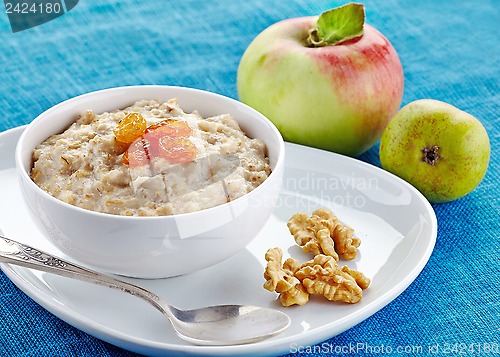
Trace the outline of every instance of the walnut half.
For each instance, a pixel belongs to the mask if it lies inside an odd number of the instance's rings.
[[[295,304],[299,305],[303,305],[309,301],[309,295],[301,285],[299,280],[294,276],[296,272],[300,267],[300,263],[296,260],[292,258],[288,258],[282,265],[282,250],[279,248],[272,248],[267,251],[265,257],[267,264],[264,276],[266,280],[264,284],[264,288],[270,291],[274,291],[280,294],[279,299],[283,306],[290,306]]]
[[[347,266],[340,268],[332,257],[321,254],[314,257],[314,259],[304,263],[295,275],[301,282],[309,294],[320,294],[329,300],[334,301],[340,301],[348,303],[358,303],[362,298],[362,290],[370,285],[370,280],[359,272],[350,270]],[[353,275],[357,277],[363,286],[358,285],[358,281]]]
[[[297,244],[301,246],[305,252],[311,252],[316,255],[321,254],[327,255],[332,257],[338,262],[339,256],[344,259],[351,260],[355,258],[357,254],[357,249],[361,242],[359,238],[353,237],[354,230],[340,222],[334,214],[329,210],[321,208],[314,211],[310,217],[303,213],[296,213],[289,220],[287,225]]]
[[[267,290],[276,292],[280,294],[279,299],[283,306],[298,305],[303,305],[308,302],[310,294],[320,294],[332,301],[342,301],[348,303],[356,303],[360,301],[362,297],[362,290],[367,288],[371,281],[361,273],[357,271],[351,270],[346,266],[339,268],[334,258],[323,254],[316,255],[313,259],[301,265],[296,259],[289,258],[281,266],[282,256],[282,252],[280,248],[273,248],[268,250],[265,257],[268,262],[264,276],[266,279],[264,286]]]

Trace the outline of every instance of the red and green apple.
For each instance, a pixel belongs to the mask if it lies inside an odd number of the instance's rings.
[[[352,3],[323,13],[320,17],[307,17],[288,19],[277,23],[266,29],[255,38],[244,53],[238,68],[237,85],[239,99],[267,116],[279,129],[285,140],[349,155],[356,156],[373,146],[380,138],[388,122],[399,110],[403,93],[403,72],[400,60],[393,46],[379,31],[364,22],[364,6]]]

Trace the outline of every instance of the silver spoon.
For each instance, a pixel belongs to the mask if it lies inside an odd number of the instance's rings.
[[[190,310],[181,310],[170,305],[154,293],[136,285],[121,281],[109,276],[74,264],[10,239],[0,236],[0,262],[26,267],[113,288],[143,299],[152,305],[169,319],[179,337],[194,344],[203,345],[231,345],[252,343],[280,333],[290,325],[290,318],[285,314],[277,310],[245,305],[222,305]]]

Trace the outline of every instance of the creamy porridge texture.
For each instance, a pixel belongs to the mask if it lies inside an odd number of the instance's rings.
[[[260,185],[271,173],[265,145],[261,140],[249,138],[240,128],[236,120],[227,114],[204,118],[197,112],[185,113],[179,106],[176,99],[166,102],[144,100],[122,110],[96,114],[90,110],[86,111],[64,132],[49,138],[34,150],[31,177],[36,184],[55,197],[76,206],[95,211],[119,215],[140,216],[154,216],[193,212],[219,205],[242,196]],[[121,121],[136,113],[146,122],[147,133],[127,144],[118,141],[115,132]]]

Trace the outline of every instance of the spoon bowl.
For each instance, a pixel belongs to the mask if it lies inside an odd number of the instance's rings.
[[[122,281],[105,274],[74,264],[29,246],[4,237],[0,235],[0,262],[21,266],[62,276],[85,281],[119,290],[142,299],[153,306],[167,317],[179,337],[191,343],[198,345],[232,345],[252,343],[275,335],[285,330],[290,324],[290,318],[282,312],[277,310],[247,305],[220,305],[188,310],[182,310],[167,303],[156,294],[137,285]]]
[[[181,310],[175,309],[174,314],[181,323],[173,324],[178,335],[185,340],[194,344],[205,345],[228,345],[252,343],[274,335],[286,329],[290,323],[289,317],[285,314],[277,310],[247,305],[221,305],[191,310]]]

